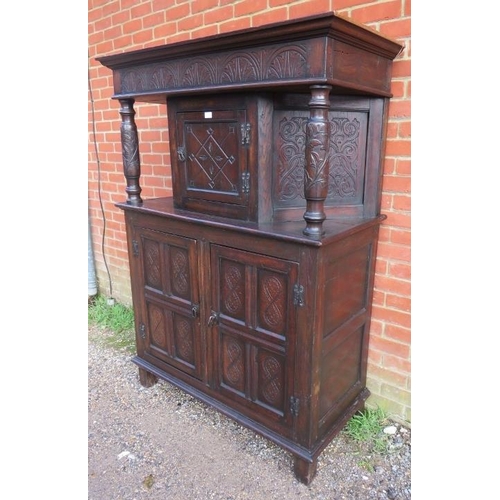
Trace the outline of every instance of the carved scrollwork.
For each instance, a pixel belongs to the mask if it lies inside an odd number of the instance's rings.
[[[333,117],[329,118],[330,128],[330,136],[328,157],[330,168],[327,200],[346,200],[358,196],[360,187],[357,182],[360,166],[360,138],[361,122],[356,118]],[[304,198],[305,139],[307,117],[285,117],[279,122],[278,139],[278,152],[279,158],[277,184],[277,202],[285,202]]]

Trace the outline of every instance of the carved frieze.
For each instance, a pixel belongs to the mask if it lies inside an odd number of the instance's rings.
[[[244,51],[238,50],[207,54],[202,57],[196,56],[142,65],[140,71],[135,68],[122,68],[118,70],[120,76],[118,93],[129,94],[164,91],[179,89],[193,89],[210,86],[224,86],[230,84],[240,84],[256,82],[267,82],[308,78],[321,75],[312,74],[308,62],[314,45],[310,39],[299,43],[276,44],[263,47],[250,48]]]

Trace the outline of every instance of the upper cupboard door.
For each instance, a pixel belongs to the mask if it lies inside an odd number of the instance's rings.
[[[252,146],[250,115],[254,114],[251,106],[244,97],[226,97],[189,98],[172,99],[168,101],[169,115],[172,129],[170,134],[174,199],[178,207],[220,215],[246,219],[250,217],[250,206],[251,194],[255,176],[251,175],[249,164],[249,150]]]

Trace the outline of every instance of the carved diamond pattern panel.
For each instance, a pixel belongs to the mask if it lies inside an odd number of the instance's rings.
[[[149,239],[144,239],[143,245],[144,251],[144,272],[146,285],[160,291],[162,290],[161,272],[160,261],[160,243]]]
[[[237,161],[239,144],[235,123],[212,122],[208,123],[190,123],[185,125],[188,174],[188,189],[208,190],[222,192],[237,193],[239,189],[239,183],[238,174],[239,170]]]
[[[174,246],[170,246],[170,265],[171,287],[172,291],[178,296],[187,300],[190,300],[190,290],[189,285],[190,281],[189,270],[189,259],[188,252],[186,249]]]
[[[331,131],[328,155],[329,159],[329,186],[327,200],[334,204],[349,203],[357,203],[361,201],[363,188],[364,162],[364,131],[361,130],[366,121],[362,113],[349,113],[349,117],[334,116],[330,113],[330,123]],[[277,147],[278,163],[274,189],[277,204],[282,206],[304,204],[304,179],[306,136],[306,125],[308,120],[307,116],[284,116],[278,123]]]
[[[231,336],[223,335],[221,348],[222,350],[222,382],[225,386],[234,390],[242,394],[245,392],[245,348],[243,343]]]
[[[284,410],[284,376],[285,372],[284,365],[284,361],[282,357],[264,350],[260,349],[258,356],[258,400],[280,411]]]
[[[283,334],[286,326],[287,282],[285,276],[280,274],[265,270],[260,270],[258,276],[258,291],[259,303],[258,312],[259,326],[275,333]]]
[[[173,317],[174,337],[176,357],[194,366],[195,359],[194,359],[193,336],[192,322],[187,318],[178,314],[174,314]]]
[[[221,310],[223,314],[244,321],[245,319],[245,265],[226,259],[221,259]]]
[[[159,307],[153,304],[149,303],[148,306],[149,326],[150,332],[150,342],[165,351],[167,350],[167,341],[165,323],[165,318],[163,310]]]

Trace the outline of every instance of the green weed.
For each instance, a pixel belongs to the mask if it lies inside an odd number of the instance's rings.
[[[386,453],[388,448],[388,435],[384,434],[383,429],[388,423],[388,419],[385,413],[382,409],[377,407],[376,409],[367,408],[356,413],[347,423],[344,432],[351,438],[359,444],[363,444],[370,448],[373,452],[380,454]]]
[[[134,314],[132,308],[116,302],[112,305],[108,304],[107,298],[99,294],[95,299],[89,302],[88,311],[88,321],[89,325],[94,325],[106,330],[106,334],[101,337],[103,343],[111,347],[132,351],[135,349],[134,326]]]

